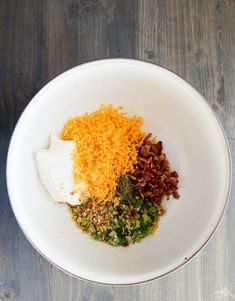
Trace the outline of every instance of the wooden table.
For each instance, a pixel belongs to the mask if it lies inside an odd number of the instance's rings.
[[[67,275],[51,265],[37,253],[23,235],[13,215],[7,193],[5,175],[5,164],[9,140],[16,122],[22,111],[36,92],[50,80],[62,72],[83,62],[101,58],[116,57],[126,57],[146,60],[166,67],[180,75],[198,89],[207,99],[224,125],[230,143],[233,160],[235,155],[235,0],[144,0],[140,1],[126,0],[0,0],[0,300],[43,301],[73,301],[82,300],[86,301],[167,300],[190,301],[207,300],[235,300],[235,198],[233,192],[225,215],[217,232],[200,254],[184,267],[168,276],[144,285],[122,288],[101,286],[81,281]]]

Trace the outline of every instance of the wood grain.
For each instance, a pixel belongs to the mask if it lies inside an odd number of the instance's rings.
[[[41,301],[116,301],[141,300],[145,301],[158,300],[204,300],[208,301],[221,300],[235,300],[235,222],[234,189],[224,218],[217,232],[200,254],[184,267],[168,276],[144,285],[122,288],[99,286],[72,278],[51,265],[38,254],[28,242],[17,225],[10,206],[6,190],[5,171],[6,156],[10,136],[20,114],[35,93],[47,82],[60,73],[80,63],[100,58],[115,57],[127,57],[141,59],[156,63],[168,68],[186,79],[204,95],[222,121],[229,139],[233,160],[235,157],[235,0],[229,0],[72,0],[0,0],[0,300]]]

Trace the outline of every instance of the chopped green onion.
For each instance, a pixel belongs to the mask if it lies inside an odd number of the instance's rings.
[[[119,220],[116,218],[114,218],[113,221],[116,225],[119,225]]]
[[[100,239],[100,237],[97,233],[93,233],[92,236],[93,239],[98,240]]]
[[[148,215],[146,214],[148,213],[145,213],[142,215],[143,221],[145,224],[150,221],[150,219]]]
[[[148,211],[149,214],[153,216],[155,216],[157,212],[157,210],[156,206],[154,206],[150,207],[150,209]]]
[[[115,232],[114,230],[110,232],[109,235],[111,237],[116,237],[117,235],[116,230]]]
[[[125,237],[119,237],[119,244],[123,246],[124,245],[126,244],[126,240]]]

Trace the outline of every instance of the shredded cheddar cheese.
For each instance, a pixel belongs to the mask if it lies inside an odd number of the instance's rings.
[[[137,160],[137,149],[141,144],[143,140],[143,134],[140,129],[143,122],[142,118],[136,116],[130,117],[126,116],[122,111],[122,107],[114,108],[111,105],[107,106],[102,105],[98,110],[90,114],[86,114],[80,117],[73,118],[67,121],[62,132],[62,139],[75,141],[76,145],[76,150],[73,155],[74,167],[74,179],[75,183],[83,182],[87,184],[87,189],[90,197],[95,199],[99,202],[104,201],[112,201],[117,204],[117,200],[114,196],[119,176],[131,171],[133,171],[133,166]]]

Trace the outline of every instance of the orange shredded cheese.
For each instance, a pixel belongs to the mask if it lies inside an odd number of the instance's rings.
[[[91,198],[95,198],[98,202],[105,201],[111,201],[118,202],[114,196],[119,176],[133,170],[133,166],[136,162],[137,158],[137,148],[141,145],[143,138],[143,134],[140,129],[143,122],[141,117],[134,116],[130,118],[122,111],[122,107],[114,108],[111,105],[107,106],[102,105],[98,110],[90,114],[86,114],[82,116],[76,117],[67,121],[62,132],[62,139],[75,141],[76,145],[76,150],[73,155],[74,167],[74,179],[75,183],[83,182],[87,184],[87,191]]]

